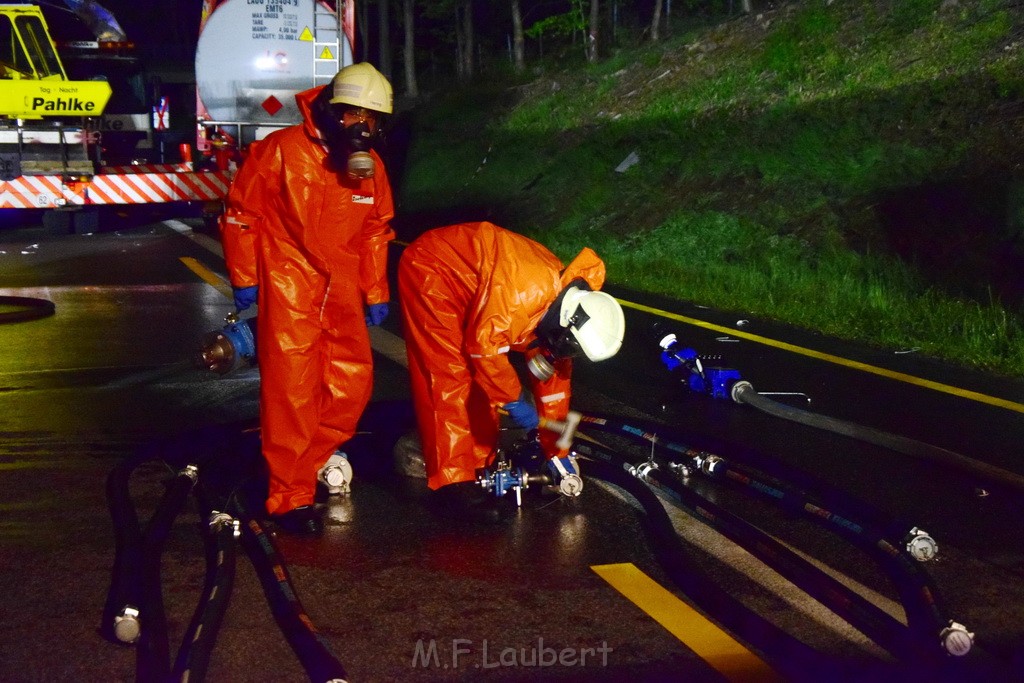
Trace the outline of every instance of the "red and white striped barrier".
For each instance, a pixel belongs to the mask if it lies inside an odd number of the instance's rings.
[[[150,173],[170,173],[193,172],[193,166],[191,162],[181,162],[170,164],[138,164],[111,166],[102,166],[100,172],[102,174],[127,174]]]
[[[147,172],[101,173],[86,181],[65,182],[60,175],[22,176],[11,181],[0,181],[0,208],[53,208],[71,205],[144,204],[186,201],[210,201],[221,200],[226,196],[232,175],[225,171],[190,172]]]

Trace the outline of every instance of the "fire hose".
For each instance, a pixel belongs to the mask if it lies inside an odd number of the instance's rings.
[[[690,390],[717,398],[728,398],[739,404],[749,405],[770,415],[878,445],[906,455],[952,467],[1019,494],[1024,493],[1024,477],[1009,471],[983,463],[950,450],[903,436],[779,403],[757,392],[749,381],[743,380],[736,369],[712,365],[693,349],[683,347],[674,334],[656,330],[658,344],[662,350],[661,359],[669,371],[685,371],[684,381]]]
[[[115,532],[115,555],[110,586],[101,621],[100,633],[110,641],[136,647],[136,679],[142,681],[161,680],[202,681],[206,674],[213,647],[231,596],[239,541],[253,565],[276,622],[313,683],[346,680],[345,669],[305,613],[282,559],[245,498],[254,480],[253,474],[224,473],[226,467],[239,467],[238,460],[221,458],[226,447],[222,444],[185,458],[190,461],[182,467],[180,454],[148,448],[118,464],[107,477],[107,497]],[[160,576],[161,555],[171,527],[187,503],[190,493],[195,494],[201,518],[205,521],[207,573],[203,591],[174,662],[170,665],[169,640]],[[142,465],[155,462],[177,471],[148,523],[141,525],[129,488],[132,476]],[[187,435],[185,443],[200,443],[203,436]]]
[[[918,564],[934,557],[937,547],[932,538],[916,527],[909,529],[901,539],[893,539],[872,524],[862,522],[851,513],[852,505],[838,513],[825,507],[802,492],[749,468],[738,466],[719,456],[689,448],[662,436],[669,430],[663,425],[628,423],[614,417],[583,415],[579,426],[617,434],[643,442],[665,453],[684,457],[682,462],[652,460],[635,467],[643,479],[676,502],[683,502],[690,512],[718,508],[712,519],[735,529],[739,521],[706,498],[698,500],[699,494],[687,489],[678,475],[704,476],[712,480],[734,483],[745,492],[774,504],[783,512],[801,514],[804,518],[837,536],[871,557],[895,586],[907,618],[909,633],[896,634],[890,630],[883,643],[905,645],[913,640],[918,643],[911,651],[941,651],[957,655],[966,654],[971,645],[965,628],[945,616],[943,605],[936,587]],[[748,541],[742,545],[753,553],[763,535],[748,530],[743,532]],[[595,447],[589,442],[575,446],[581,452],[593,451]],[[877,622],[880,616],[870,609],[869,618]],[[707,515],[697,512],[698,518],[705,519]],[[919,646],[930,641],[931,646]]]
[[[737,634],[769,653],[781,656],[772,662],[788,679],[800,681],[846,680],[840,665],[771,625],[767,626],[745,606],[720,593],[720,589],[687,559],[685,550],[660,501],[665,500],[680,507],[734,540],[840,617],[894,655],[915,680],[965,680],[966,660],[949,654],[965,655],[970,645],[970,636],[962,626],[953,622],[940,634],[923,632],[901,623],[758,529],[687,487],[673,472],[648,461],[637,465],[602,445],[589,441],[576,446],[580,454],[586,456],[586,473],[624,490],[640,504],[645,516],[643,520],[650,547],[672,580],[699,608],[707,610]]]
[[[32,297],[8,296],[0,296],[0,324],[5,323],[25,322],[47,317],[55,313],[55,304],[51,301],[44,299]]]

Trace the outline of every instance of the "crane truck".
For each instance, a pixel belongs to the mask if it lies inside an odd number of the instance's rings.
[[[340,0],[342,11],[321,0],[204,0],[195,63],[197,93],[196,148],[202,157],[194,162],[191,145],[182,145],[180,161],[169,163],[145,158],[117,159],[103,144],[103,115],[112,99],[111,83],[95,74],[82,81],[70,77],[37,3],[0,4],[0,210],[42,210],[42,223],[54,229],[93,232],[97,226],[96,207],[107,205],[165,204],[170,202],[199,203],[208,214],[215,214],[223,202],[238,160],[247,145],[275,129],[299,122],[294,93],[329,81],[340,67],[352,62],[354,0]],[[154,110],[153,121],[159,124],[162,113]],[[67,4],[84,4],[79,0],[66,0]]]

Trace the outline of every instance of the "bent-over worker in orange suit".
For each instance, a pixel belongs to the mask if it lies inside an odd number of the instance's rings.
[[[319,511],[314,503],[317,481],[332,460],[348,466],[338,447],[352,437],[372,392],[372,360],[367,324],[379,324],[386,315],[389,296],[386,268],[388,242],[395,237],[389,223],[394,214],[392,192],[382,161],[369,145],[377,131],[378,117],[392,111],[392,86],[370,64],[356,64],[340,70],[331,83],[296,95],[303,123],[274,132],[254,145],[231,186],[220,228],[237,309],[242,311],[258,300],[257,354],[260,371],[260,413],[262,452],[270,470],[266,510],[282,529],[294,533],[317,533],[323,529]]]
[[[576,354],[597,361],[613,356],[621,345],[625,325],[619,302],[599,290],[605,281],[605,263],[586,247],[566,267],[544,245],[488,222],[446,226],[427,231],[409,245],[399,261],[398,282],[414,403],[429,485],[456,511],[488,519],[500,516],[489,497],[475,481],[477,468],[485,467],[496,446],[499,425],[498,408],[503,408],[521,428],[536,428],[540,415],[550,419],[564,419],[570,406],[572,358]],[[533,398],[528,397],[507,354],[512,350],[525,353]],[[543,433],[540,440],[548,457],[565,456],[554,444],[558,435]]]

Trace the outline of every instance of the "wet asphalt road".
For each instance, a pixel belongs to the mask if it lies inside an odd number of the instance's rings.
[[[220,327],[231,302],[182,258],[223,276],[223,263],[208,238],[187,232],[185,223],[109,224],[98,234],[58,236],[31,229],[0,233],[0,295],[36,297],[55,303],[53,317],[0,325],[0,474],[3,482],[0,575],[8,593],[0,602],[0,681],[135,680],[135,650],[107,641],[97,632],[114,560],[113,530],[104,492],[106,476],[119,462],[153,443],[176,453],[200,448],[212,431],[250,454],[254,449],[246,431],[257,413],[258,370],[249,368],[221,378],[193,369],[189,357],[203,333]],[[592,567],[631,563],[667,588],[674,583],[649,550],[634,503],[621,490],[590,479],[580,499],[531,498],[510,526],[496,529],[454,527],[432,513],[422,481],[395,473],[391,445],[407,428],[407,384],[400,354],[379,353],[370,434],[354,448],[357,481],[351,497],[328,501],[328,527],[322,539],[275,538],[303,605],[354,680],[723,680],[715,665],[609,586]],[[774,417],[753,408],[690,393],[660,363],[651,328],[658,320],[701,354],[719,354],[760,392],[806,393],[776,398],[788,405],[930,444],[1021,476],[1024,383],[954,369],[902,351],[865,349],[730,314],[645,298],[611,287],[613,293],[646,309],[629,308],[625,351],[599,366],[578,367],[574,408],[665,427],[662,436],[754,464],[828,500],[838,500],[897,528],[923,527],[939,544],[939,559],[924,565],[946,614],[976,634],[968,675],[998,669],[1015,675],[1024,639],[1024,539],[1019,492],[954,467],[941,466],[857,439]],[[673,520],[699,568],[737,599],[855,671],[889,672],[911,680],[891,657],[723,538],[670,506]],[[228,612],[217,638],[208,680],[309,680],[272,617],[255,574],[242,557]],[[864,555],[819,527],[730,487],[697,480],[696,489],[840,574],[884,608],[899,614],[892,585]],[[172,528],[163,562],[162,585],[174,652],[197,604],[206,568],[196,515],[182,514]],[[169,469],[153,461],[137,471],[131,490],[142,511],[154,510]],[[583,663],[528,666],[521,654],[545,648],[609,648]],[[400,335],[394,313],[376,341],[391,348]],[[438,646],[437,660],[417,661],[417,647]],[[759,652],[763,660],[778,665],[779,653]],[[834,359],[811,358],[804,350],[833,354]],[[499,658],[509,650],[521,653],[518,662]]]

